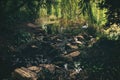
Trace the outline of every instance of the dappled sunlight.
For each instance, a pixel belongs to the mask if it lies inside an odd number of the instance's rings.
[[[118,24],[114,24],[112,25],[106,30],[104,30],[104,33],[109,39],[114,40],[118,40],[120,37],[120,26],[116,25]]]

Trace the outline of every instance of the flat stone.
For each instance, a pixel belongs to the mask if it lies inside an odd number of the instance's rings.
[[[42,68],[35,66],[30,66],[32,67],[28,67],[28,69],[37,73],[41,71],[42,69]]]
[[[72,49],[78,49],[78,46],[74,45],[72,45],[69,43],[65,45],[69,47]]]
[[[37,78],[37,74],[24,67],[19,68],[15,69],[15,71],[13,73],[13,78],[16,80],[37,80],[38,76]]]
[[[75,51],[68,54],[64,55],[61,56],[66,57],[72,57],[70,58],[76,57],[80,55],[80,52],[79,51]]]

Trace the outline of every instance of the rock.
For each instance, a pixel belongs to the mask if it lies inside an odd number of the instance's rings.
[[[80,41],[79,41],[77,37],[74,37],[75,43],[78,44],[82,45],[83,43]]]
[[[16,80],[37,80],[38,76],[37,78],[37,74],[24,67],[19,68],[15,69],[15,71],[13,73],[13,78]]]
[[[53,64],[41,64],[38,66],[32,66],[27,68],[23,67],[15,69],[15,71],[13,73],[13,79],[16,80],[48,80],[48,79],[52,80],[50,79],[59,80],[60,77],[61,79],[60,80],[62,79],[63,80],[63,79],[68,80],[68,78],[71,80],[73,79],[74,77],[74,80],[76,79],[76,75],[78,74],[75,70],[71,69],[65,70],[64,68],[57,66]],[[67,76],[69,77],[65,77],[65,75]],[[71,77],[72,79],[70,79]]]
[[[32,66],[27,68],[32,71],[37,73],[41,71],[43,69],[41,68],[36,66]]]
[[[68,54],[64,55],[64,54],[61,56],[65,57],[69,57],[73,58],[79,56],[80,54],[80,52],[79,51],[75,51],[73,52],[72,52]]]
[[[82,35],[79,35],[75,37],[79,39],[77,40],[84,40],[84,37]]]
[[[78,49],[78,46],[74,45],[72,45],[69,43],[65,45],[67,46],[65,47],[68,47],[72,49]]]
[[[40,64],[39,66],[44,68],[50,71],[51,72],[55,71],[56,66],[52,64]]]
[[[31,45],[32,48],[39,48],[35,45]]]
[[[51,73],[55,72],[56,68],[59,69],[61,68],[52,64],[41,64],[38,66],[32,66],[27,68],[23,67],[15,69],[12,75],[14,76],[12,77],[16,80],[36,80],[40,77],[43,77],[40,75],[39,77],[38,74],[41,73],[42,73],[43,76],[45,74],[41,72],[44,70],[44,69],[50,71]]]

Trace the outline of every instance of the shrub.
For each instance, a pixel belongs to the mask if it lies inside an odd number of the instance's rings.
[[[120,26],[117,26],[115,23],[114,25],[110,25],[112,26],[106,30],[104,30],[104,36],[105,34],[107,38],[111,40],[118,40],[120,37]]]

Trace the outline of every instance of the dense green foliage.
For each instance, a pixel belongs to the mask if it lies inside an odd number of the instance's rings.
[[[120,2],[120,1],[106,0],[102,0],[101,4],[100,2],[100,7],[102,8],[106,8],[107,9],[107,13],[106,11],[108,22],[107,20],[108,25],[114,24],[115,23],[119,25],[120,23],[120,14],[119,16],[120,10],[120,4],[119,6]]]
[[[1,0],[0,3],[0,9],[1,13],[0,17],[1,21],[0,24],[0,28],[1,32],[4,32],[6,29],[6,33],[8,29],[9,32],[9,28],[11,31],[11,28],[15,29],[12,27],[16,25],[14,24],[18,24],[22,22],[30,21],[34,21],[38,16],[38,14],[41,4],[42,1],[40,0],[32,1],[34,0],[25,1],[27,0],[19,0],[21,1],[17,0],[18,1],[12,0]]]

